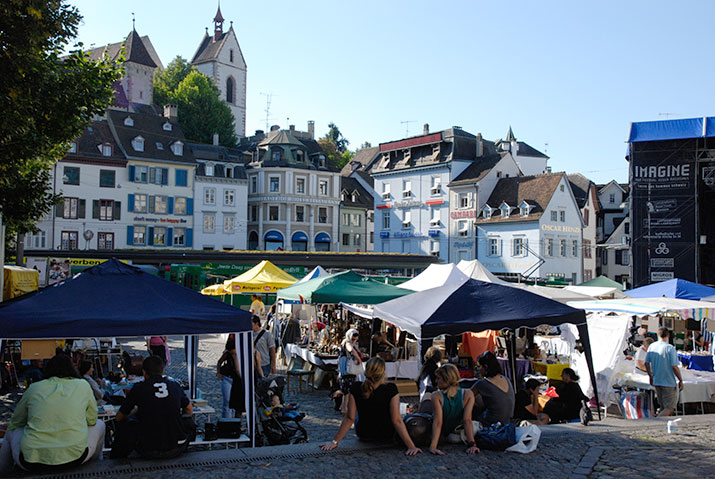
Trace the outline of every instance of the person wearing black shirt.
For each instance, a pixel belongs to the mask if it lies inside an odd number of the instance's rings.
[[[532,378],[528,380],[522,389],[517,392],[515,398],[515,404],[513,416],[515,420],[527,420],[537,425],[548,424],[548,418],[543,414],[538,412],[539,408],[538,398],[539,394],[540,384],[538,380]]]
[[[579,414],[583,405],[584,401],[588,401],[577,382],[581,378],[570,368],[565,368],[562,373],[562,377],[563,383],[556,387],[557,398],[553,398],[548,401],[544,407],[543,411],[552,423],[577,419],[581,418]]]
[[[178,383],[163,377],[164,365],[162,359],[156,356],[151,356],[144,360],[142,367],[144,380],[134,385],[125,399],[116,416],[117,429],[115,443],[110,456],[112,458],[126,457],[134,450],[144,457],[157,458],[175,457],[186,450],[194,432],[194,425],[191,416],[194,409]],[[189,415],[185,419],[182,414]],[[132,413],[136,407],[136,414]]]

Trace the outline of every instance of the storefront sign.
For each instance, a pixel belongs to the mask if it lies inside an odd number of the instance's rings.
[[[575,233],[580,233],[582,228],[563,225],[541,224],[541,229],[544,231],[556,232]]]
[[[438,199],[440,200],[434,200],[426,201],[425,204],[429,206],[434,205],[440,205],[444,203],[444,200],[442,199]]]
[[[375,208],[378,209],[389,209],[393,206],[388,204],[382,204],[384,205],[379,205]]]
[[[395,232],[394,235],[395,238],[403,238],[418,237],[422,237],[425,235],[421,232]]]
[[[380,238],[389,238],[390,234],[389,232],[383,231],[381,232],[380,233]]]
[[[429,236],[432,237],[436,237],[440,236],[440,231],[436,230],[429,230],[428,233]]]
[[[454,247],[461,248],[472,248],[474,243],[473,244],[473,241],[460,242],[458,241],[454,243]]]
[[[476,216],[476,210],[464,210],[460,211],[452,211],[449,216],[453,219],[470,218],[475,218]]]
[[[674,279],[675,277],[673,272],[661,271],[659,272],[651,272],[651,281],[664,281]]]
[[[409,200],[407,201],[398,201],[394,202],[395,207],[400,208],[420,207],[424,204],[422,202],[415,200]]]
[[[184,224],[189,222],[186,219],[182,218],[155,218],[134,216],[134,222],[162,223],[175,224]]]

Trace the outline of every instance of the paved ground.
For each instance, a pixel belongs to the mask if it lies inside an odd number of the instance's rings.
[[[268,478],[292,479],[354,475],[384,479],[409,475],[416,478],[468,477],[537,479],[552,478],[600,479],[653,478],[705,479],[715,477],[715,415],[687,416],[680,422],[680,430],[674,434],[666,433],[666,420],[626,421],[616,417],[585,427],[575,424],[542,427],[543,434],[537,451],[528,455],[488,452],[469,457],[464,454],[462,447],[450,446],[446,448],[447,456],[439,457],[426,454],[408,458],[397,449],[375,449],[358,442],[352,432],[335,452],[322,453],[317,444],[331,439],[341,420],[340,415],[333,411],[326,391],[306,392],[301,394],[291,392],[289,400],[296,400],[307,414],[304,424],[308,430],[310,443],[301,445],[191,452],[178,460],[160,462],[137,459],[118,461],[107,460],[69,472],[61,477],[95,477],[109,475],[131,478],[143,477],[181,479],[208,474],[214,479],[250,474]],[[221,396],[215,376],[215,363],[223,348],[219,338],[210,338],[200,343],[199,384],[210,404],[220,407]],[[185,377],[181,339],[172,339],[171,345],[177,347],[169,373],[178,378]],[[130,341],[127,346],[143,349],[141,341]]]

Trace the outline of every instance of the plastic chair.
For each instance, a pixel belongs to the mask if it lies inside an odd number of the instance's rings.
[[[289,368],[287,371],[287,376],[286,387],[287,391],[290,391],[290,381],[291,377],[298,377],[299,392],[302,392],[302,378],[305,376],[309,378],[312,387],[314,388],[314,371],[309,369],[303,369],[306,364],[310,367],[310,364],[304,362],[303,365],[299,365],[295,358],[292,358]]]

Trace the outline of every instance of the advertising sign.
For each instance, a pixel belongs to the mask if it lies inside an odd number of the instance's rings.
[[[694,150],[682,147],[677,148],[664,146],[658,149],[657,144],[637,143],[632,145],[631,165],[632,229],[633,276],[634,288],[654,282],[677,278],[695,281],[695,253],[696,243],[695,192],[696,170]]]
[[[39,287],[42,288],[47,285],[47,265],[48,263],[47,258],[29,257],[26,260],[26,267],[28,268],[37,270],[39,273]]]

